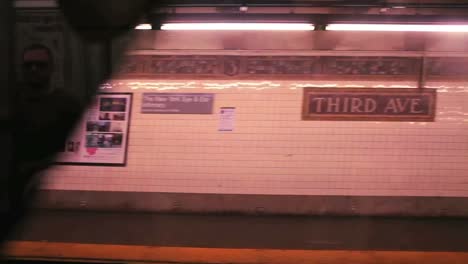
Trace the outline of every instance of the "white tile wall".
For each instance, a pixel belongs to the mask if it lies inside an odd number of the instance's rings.
[[[321,85],[325,83],[277,82],[260,82],[238,83],[231,81],[204,82],[198,81],[183,82],[179,81],[151,82],[121,81],[108,91],[134,93],[129,145],[128,162],[126,167],[57,166],[50,170],[44,189],[118,191],[253,194],[350,195],[431,196],[468,196],[468,88],[459,85],[438,90],[437,121],[432,123],[384,122],[301,121],[302,86],[309,84]],[[216,94],[214,115],[174,115],[140,114],[141,93],[155,90],[171,92],[211,92]],[[218,132],[219,117],[217,113],[220,107],[236,107],[235,128],[234,132]],[[364,86],[376,85],[371,83],[360,83]],[[342,86],[351,83],[337,83]]]

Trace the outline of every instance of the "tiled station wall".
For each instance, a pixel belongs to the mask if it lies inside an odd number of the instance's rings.
[[[394,77],[378,82],[368,76],[350,76],[354,81],[335,81],[336,72],[322,72],[328,81],[302,81],[298,79],[257,76],[246,71],[227,76],[224,62],[219,60],[212,79],[196,75],[193,80],[169,74],[148,76],[143,79],[114,80],[114,87],[103,92],[133,92],[133,104],[127,163],[125,167],[75,166],[55,166],[45,174],[43,184],[46,207],[73,208],[81,207],[100,210],[127,209],[210,212],[254,212],[261,211],[275,213],[325,214],[444,215],[468,216],[468,156],[468,103],[468,83],[465,76],[466,61],[461,63],[451,60],[467,58],[467,34],[396,32],[378,33],[334,32],[190,32],[138,31],[113,41],[112,48],[88,45],[66,30],[58,35],[66,50],[65,88],[79,93],[96,82],[101,73],[106,72],[110,54],[114,63],[118,61],[117,54],[126,47],[131,53],[151,59],[153,55],[186,56],[182,65],[193,65],[187,57],[207,56],[277,56],[366,56],[418,58],[444,58],[433,73],[428,69],[428,75],[438,75],[443,83],[428,82],[425,86],[438,88],[437,116],[435,122],[385,122],[301,121],[302,86],[364,87],[416,87],[420,67],[409,67],[404,70],[414,82],[406,83]],[[203,92],[215,94],[215,106],[213,115],[170,115],[140,114],[142,92]],[[236,107],[234,132],[218,132],[220,107]],[[48,19],[57,16],[56,11],[46,9],[30,10],[31,1],[20,1],[29,4],[20,12],[25,17],[39,16],[46,25],[51,21],[63,23],[61,19]],[[34,25],[26,25],[34,33]],[[371,76],[383,80],[387,76]]]
[[[435,122],[301,121],[302,87],[312,85],[336,85],[342,87],[358,85],[366,87],[401,85],[409,84],[390,82],[383,83],[357,82],[255,81],[203,81],[199,80],[169,81],[121,80],[105,92],[133,92],[132,118],[129,139],[127,167],[69,166],[57,166],[50,170],[42,188],[52,190],[194,193],[237,194],[372,196],[425,196],[468,197],[468,88],[462,84],[427,84],[438,88],[437,117]],[[214,113],[209,115],[142,114],[140,110],[143,92],[215,93]],[[236,107],[234,132],[219,132],[219,107]]]

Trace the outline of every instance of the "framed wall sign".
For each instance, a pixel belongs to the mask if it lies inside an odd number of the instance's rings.
[[[213,110],[214,94],[210,93],[143,93],[142,100],[141,113],[164,114],[212,114]]]
[[[332,120],[355,121],[416,121],[433,122],[435,118],[436,96],[437,94],[435,89],[405,89],[361,88],[357,89],[349,88],[304,88],[302,120]]]
[[[106,165],[125,166],[126,162],[129,129],[131,114],[132,95],[125,93],[106,93],[97,95],[94,102],[84,115],[82,121],[78,123],[77,127],[65,143],[64,149],[59,154],[56,160],[58,164]]]
[[[67,36],[65,28],[65,22],[63,17],[59,10],[53,9],[17,9],[16,12],[15,36],[16,40],[16,59],[18,80],[22,81],[20,66],[22,63],[22,56],[25,49],[39,45],[48,50],[50,58],[54,64],[51,80],[51,86],[55,89],[63,89],[66,85],[65,68],[67,53],[71,48],[67,45]]]

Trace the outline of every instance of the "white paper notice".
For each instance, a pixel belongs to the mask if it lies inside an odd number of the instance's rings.
[[[234,129],[235,107],[221,107],[220,110],[220,116],[219,131],[233,131]]]

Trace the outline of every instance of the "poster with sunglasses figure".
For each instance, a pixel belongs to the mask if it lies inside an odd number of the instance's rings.
[[[65,25],[64,19],[58,10],[38,10],[18,9],[16,15],[15,35],[16,43],[17,79],[21,82],[43,82],[43,79],[49,77],[49,89],[56,90],[65,87],[65,60],[66,44],[64,24]]]

